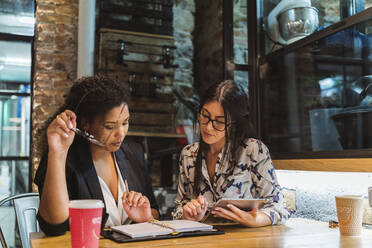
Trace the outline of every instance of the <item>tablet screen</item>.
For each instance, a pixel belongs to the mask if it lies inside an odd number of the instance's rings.
[[[222,199],[221,199],[216,203],[214,207],[221,207],[228,208],[227,205],[230,204],[231,204],[237,207],[242,210],[249,211],[255,208],[261,209],[263,206],[267,201],[264,199],[228,199],[224,198]]]

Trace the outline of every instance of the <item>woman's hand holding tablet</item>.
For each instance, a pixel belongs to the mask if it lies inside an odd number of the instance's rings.
[[[250,227],[256,227],[261,226],[261,223],[271,222],[270,218],[264,213],[259,211],[267,201],[264,199],[220,199],[215,205],[211,212],[214,217],[227,219]]]
[[[242,210],[249,211],[247,210],[252,210],[255,208],[259,209],[262,208],[265,203],[267,203],[267,200],[263,199],[238,199],[222,198],[216,202],[213,208],[218,207],[228,208],[227,205],[229,204],[233,205]]]

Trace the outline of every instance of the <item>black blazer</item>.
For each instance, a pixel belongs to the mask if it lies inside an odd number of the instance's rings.
[[[66,180],[69,197],[70,200],[81,199],[97,199],[104,200],[99,181],[93,162],[88,142],[77,136],[69,149],[66,161]],[[116,158],[123,180],[127,180],[129,189],[132,191],[140,192],[148,197],[151,207],[158,210],[158,207],[152,189],[151,182],[146,165],[144,160],[142,147],[138,143],[124,141],[119,150],[115,152]],[[45,234],[54,236],[64,234],[69,228],[69,219],[60,224],[52,224],[45,221],[38,212],[37,217],[40,227]],[[45,179],[47,166],[47,157],[43,157],[37,170],[34,181],[38,188],[41,197]],[[108,216],[104,207],[101,227],[103,228],[107,220]]]

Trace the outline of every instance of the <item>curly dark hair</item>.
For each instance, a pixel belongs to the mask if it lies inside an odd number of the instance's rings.
[[[113,108],[119,106],[123,103],[128,104],[129,98],[129,91],[125,83],[116,81],[100,75],[83,77],[75,81],[66,97],[65,102],[53,116],[48,121],[45,130],[57,115],[67,109],[74,111],[77,117],[77,127],[81,129],[82,127],[82,120],[90,122],[96,117],[104,114]],[[47,144],[46,146],[43,153],[46,153],[48,149]],[[75,139],[80,138],[76,134]],[[46,130],[43,134],[46,135]]]
[[[224,111],[225,123],[231,122],[231,125],[225,131],[226,142],[224,148],[224,152],[222,156],[222,161],[227,161],[231,164],[235,164],[240,151],[239,147],[243,144],[245,140],[254,136],[254,130],[250,118],[248,97],[243,88],[230,80],[226,80],[216,84],[214,84],[206,90],[201,99],[199,113],[204,105],[212,101],[216,101],[221,104]],[[199,185],[202,179],[202,153],[205,153],[208,149],[208,145],[203,142],[202,138],[199,138],[199,148],[197,156],[195,168],[194,191],[198,195],[200,191]],[[196,136],[200,137],[200,128]]]
[[[124,83],[120,83],[114,80],[102,76],[96,75],[97,76],[84,77],[77,80],[71,88],[65,100],[64,104],[60,109],[59,113],[67,109],[74,111],[77,117],[77,124],[78,128],[81,128],[81,121],[84,119],[89,122],[90,122],[97,116],[104,114],[113,108],[119,106],[123,103],[128,103],[129,97],[127,88]]]

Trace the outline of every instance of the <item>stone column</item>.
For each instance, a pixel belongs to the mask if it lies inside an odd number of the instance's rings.
[[[195,4],[194,0],[182,0],[180,1],[175,1],[173,7],[173,27],[174,33],[173,33],[175,44],[177,48],[174,52],[174,64],[180,66],[175,70],[173,86],[185,99],[191,98],[194,92],[193,61],[194,54],[193,35],[195,24],[194,16],[195,12]],[[176,125],[192,125],[192,114],[182,103],[178,102],[176,103],[177,111],[176,119],[177,121]]]
[[[77,53],[77,30],[78,8],[78,0],[36,0],[36,11],[35,15],[36,19],[34,50],[34,79],[32,104],[32,145],[31,149],[32,173],[32,179],[38,166],[43,148],[47,145],[45,137],[45,129],[47,125],[47,121],[63,103],[65,95],[76,77]]]
[[[222,0],[204,0],[202,1],[196,1],[195,23],[196,23],[194,34],[194,63],[195,87],[198,93],[202,94],[206,88],[212,84],[223,80],[223,42],[222,35],[223,37],[222,14]]]

